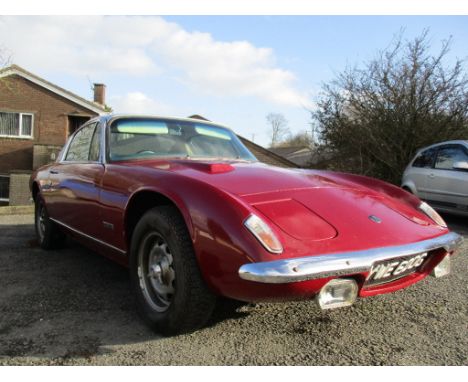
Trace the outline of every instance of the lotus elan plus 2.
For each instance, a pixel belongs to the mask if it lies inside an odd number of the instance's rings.
[[[356,298],[392,292],[417,282],[431,273],[439,277],[450,272],[450,258],[463,238],[448,230],[444,221],[432,208],[404,190],[381,181],[360,176],[334,172],[279,168],[259,163],[230,129],[213,123],[192,119],[109,115],[90,120],[72,135],[56,162],[38,169],[31,177],[31,189],[35,204],[35,226],[40,245],[45,249],[57,247],[63,242],[65,232],[85,245],[129,268],[131,284],[140,313],[153,328],[164,335],[191,331],[203,326],[209,319],[218,296],[249,302],[315,299],[322,310],[352,305]]]

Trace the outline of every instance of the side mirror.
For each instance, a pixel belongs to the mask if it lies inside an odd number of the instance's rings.
[[[468,171],[468,161],[458,161],[453,163],[453,169],[459,170]]]

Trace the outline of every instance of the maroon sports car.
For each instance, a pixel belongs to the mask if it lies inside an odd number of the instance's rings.
[[[31,188],[36,207],[35,221],[38,240],[43,249],[60,247],[66,233],[98,252],[130,268],[131,283],[141,315],[160,333],[171,334],[190,331],[205,325],[219,296],[250,302],[315,298],[322,310],[351,305],[357,298],[391,292],[409,286],[428,275],[443,276],[449,272],[450,258],[463,238],[448,230],[444,221],[430,206],[403,190],[381,181],[360,176],[333,172],[278,168],[259,163],[229,128],[201,120],[134,116],[103,116],[89,121],[72,135],[56,162],[38,169],[31,177]]]

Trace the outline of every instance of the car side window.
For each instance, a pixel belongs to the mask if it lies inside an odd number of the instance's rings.
[[[96,125],[97,124],[92,124],[82,128],[76,133],[71,142],[68,149],[65,159],[65,161],[81,162],[85,162],[89,160],[90,148],[91,142]]]
[[[453,163],[463,161],[468,161],[468,156],[462,146],[456,145],[452,145],[454,146],[449,146],[441,148],[438,152],[437,157],[435,164],[435,168],[438,169],[453,170]]]
[[[412,165],[412,167],[425,168],[431,168],[433,164],[436,151],[436,148],[432,148],[422,152],[417,156]]]

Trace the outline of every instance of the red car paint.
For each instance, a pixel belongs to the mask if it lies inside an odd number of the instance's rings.
[[[220,295],[246,301],[300,299],[313,297],[330,278],[282,284],[264,284],[240,279],[238,271],[243,264],[307,256],[407,244],[439,236],[448,232],[416,208],[420,202],[417,198],[398,188],[377,180],[353,175],[321,171],[283,169],[259,163],[246,163],[239,161],[201,161],[174,159],[149,159],[104,163],[69,164],[57,162],[39,169],[30,177],[33,192],[43,198],[49,215],[68,226],[72,235],[98,252],[122,264],[127,265],[130,239],[128,221],[133,199],[144,193],[167,198],[177,207],[183,216],[192,239],[199,266],[205,281],[211,289]],[[418,281],[426,276],[446,253],[434,257],[422,270],[390,283],[363,289],[367,272],[347,276],[357,279],[362,297],[395,291]],[[244,226],[242,222],[253,212],[268,222],[284,247],[283,254],[270,254]],[[379,216],[383,222],[376,224],[368,218],[370,214]]]

